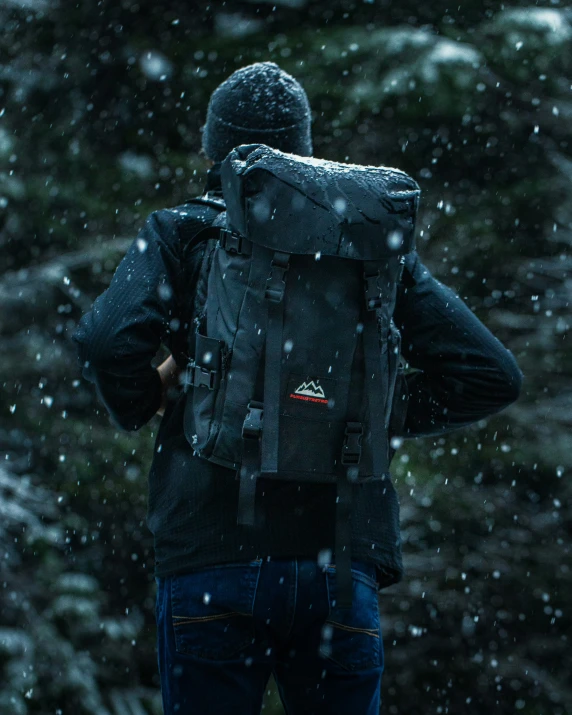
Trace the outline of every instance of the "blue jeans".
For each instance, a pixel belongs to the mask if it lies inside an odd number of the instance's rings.
[[[279,559],[236,563],[195,570],[187,574],[157,579],[158,662],[165,715],[259,715],[269,676],[274,675],[287,715],[379,715],[380,689],[384,659],[374,566],[356,562],[352,564],[353,586],[353,608],[348,610],[337,608],[335,566],[323,567],[311,560]]]

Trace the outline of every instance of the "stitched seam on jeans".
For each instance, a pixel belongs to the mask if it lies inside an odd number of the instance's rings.
[[[333,626],[350,632],[360,632],[379,639],[379,634],[373,629],[368,629],[352,627],[329,620],[326,622]]]
[[[375,578],[372,577],[360,570],[359,569],[351,568],[352,577],[354,577],[357,579],[361,578],[370,585],[376,590],[378,590],[378,584]],[[334,575],[336,574],[336,568],[335,564],[331,564],[325,568],[325,572]],[[370,544],[369,540],[367,543]]]
[[[252,614],[248,614],[239,612],[227,612],[229,613],[218,614],[214,614],[209,616],[197,617],[173,616],[172,615],[173,621],[178,621],[174,624],[175,626],[189,623],[193,623],[206,622],[234,616],[243,616],[250,617]]]
[[[296,612],[297,601],[298,579],[298,565],[297,558],[294,558],[295,571],[294,572],[294,594],[293,605],[292,618],[288,632],[287,637],[289,638],[293,628],[295,620]]]

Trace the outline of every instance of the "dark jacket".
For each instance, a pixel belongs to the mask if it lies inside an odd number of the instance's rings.
[[[73,337],[77,344],[84,377],[95,384],[98,395],[116,424],[127,430],[137,430],[149,421],[161,404],[162,388],[158,373],[150,365],[161,343],[168,346],[180,367],[185,365],[187,333],[192,322],[194,292],[206,244],[187,249],[191,238],[218,214],[214,208],[190,204],[153,212],[117,269],[109,288],[94,303],[92,311],[83,317]],[[233,472],[194,456],[183,432],[184,395],[180,392],[168,405],[158,431],[149,479],[148,525],[155,538],[155,575],[166,576],[198,567],[267,556],[316,558],[321,550],[333,551],[336,486],[259,480],[256,497],[263,514],[261,528],[237,526],[238,483]],[[472,423],[503,409],[518,398],[522,375],[513,357],[452,291],[433,278],[415,254],[408,259],[398,294],[395,321],[402,333],[402,354],[413,370],[400,380],[398,405],[407,406],[401,418],[392,420],[392,434],[407,437],[438,435]],[[381,586],[401,580],[402,570],[398,498],[390,481],[357,485],[352,516],[352,557],[377,564]],[[208,190],[220,196],[218,173],[210,171]]]

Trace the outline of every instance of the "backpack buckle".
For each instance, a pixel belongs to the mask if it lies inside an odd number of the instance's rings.
[[[193,360],[188,363],[185,375],[184,384],[184,392],[187,392],[190,387],[205,387],[210,390],[213,390],[219,387],[221,378],[219,370],[210,370],[202,366],[195,364],[197,363]]]
[[[251,242],[239,233],[228,229],[221,229],[219,238],[220,246],[229,253],[240,255],[251,255]]]
[[[242,439],[259,439],[262,433],[263,417],[263,403],[255,401],[251,401],[248,405],[248,411],[243,424],[242,433]]]
[[[382,292],[379,286],[380,272],[378,270],[375,274],[371,275],[364,274],[365,286],[365,294],[367,309],[370,310],[376,310],[381,308],[382,304]]]
[[[216,370],[209,370],[199,365],[195,365],[193,379],[193,383],[195,387],[199,387],[203,386],[208,388],[210,391],[216,389],[220,383],[220,373]]]
[[[280,252],[276,252],[271,262],[271,271],[266,283],[265,298],[271,302],[275,303],[279,303],[283,300],[285,289],[285,277],[289,267],[289,254]]]
[[[342,451],[342,456],[341,461],[343,465],[358,465],[360,461],[362,448],[361,445],[361,441],[363,434],[363,427],[361,423],[351,422],[346,423],[345,435],[345,439]]]

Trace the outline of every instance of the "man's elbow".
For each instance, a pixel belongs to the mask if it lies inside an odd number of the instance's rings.
[[[110,418],[115,427],[124,432],[134,432],[140,430],[145,425],[148,420],[144,421],[137,415],[121,413],[112,410],[107,407],[110,417]]]
[[[497,393],[500,402],[502,402],[502,409],[517,401],[521,393],[524,376],[512,354],[508,353],[507,360],[502,362],[505,363],[499,368],[502,376]]]
[[[524,376],[520,369],[517,369],[517,373],[510,385],[510,403],[516,402],[520,396],[522,388],[522,384],[524,379]]]
[[[487,365],[475,370],[468,380],[460,380],[456,387],[456,393],[460,398],[460,402],[447,400],[449,407],[462,413],[468,410],[474,418],[478,416],[478,420],[499,413],[518,400],[522,389],[523,375],[512,355],[508,351],[503,355],[499,355],[497,359],[488,360]]]
[[[141,429],[159,410],[162,400],[162,384],[157,371],[150,368],[149,372],[144,377],[134,378],[119,377],[104,370],[100,370],[93,366],[86,370],[84,367],[84,376],[94,383],[99,400],[105,407],[114,425],[124,431],[132,432]]]
[[[118,399],[109,393],[103,394],[99,388],[97,391],[100,400],[105,407],[109,415],[111,421],[117,429],[127,432],[135,432],[139,430],[148,423],[151,418],[156,414],[159,408],[159,403],[155,400],[148,400],[145,395],[138,401]]]

